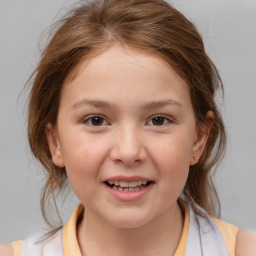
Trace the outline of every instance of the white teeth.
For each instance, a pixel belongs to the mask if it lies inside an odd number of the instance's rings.
[[[124,181],[111,181],[113,180],[107,182],[111,185],[115,184],[113,185],[118,186],[119,186],[123,188],[134,188],[138,187],[142,185],[146,185],[147,181],[130,181],[132,182]]]
[[[130,181],[132,182],[124,181],[118,181],[110,180],[108,182],[114,190],[129,192],[130,191],[137,191],[144,188],[147,183],[147,181]]]
[[[141,182],[133,181],[131,183],[130,181],[128,185],[130,186],[128,187],[134,188],[140,185],[137,185]]]
[[[130,184],[126,181],[120,181],[120,185],[119,183],[120,187],[128,187],[128,184]]]

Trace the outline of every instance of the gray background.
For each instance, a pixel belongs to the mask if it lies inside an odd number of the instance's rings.
[[[255,199],[256,159],[256,119],[255,115],[256,105],[255,97],[256,93],[256,0],[175,0],[170,2],[181,11],[195,23],[204,39],[207,51],[219,69],[225,85],[225,103],[220,106],[225,119],[229,137],[229,144],[225,160],[219,170],[216,179],[222,205],[222,218],[244,228],[256,230],[256,204]],[[25,83],[37,62],[42,43],[39,44],[42,32],[46,28],[59,16],[72,1],[48,0],[0,0],[0,146],[0,241],[7,242],[18,239],[23,239],[37,231],[44,226],[40,211],[39,199],[43,176],[40,166],[35,163],[29,151],[26,136],[26,112],[25,103],[28,89],[22,90]],[[63,208],[64,222],[74,208],[78,201],[70,196]]]

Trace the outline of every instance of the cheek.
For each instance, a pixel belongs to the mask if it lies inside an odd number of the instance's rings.
[[[164,154],[163,154],[161,158],[159,157],[160,161],[158,165],[159,169],[159,174],[162,179],[161,180],[173,191],[183,189],[187,179],[189,171],[189,158],[181,154],[179,154],[176,149],[174,153],[172,150],[166,150]]]
[[[99,174],[102,163],[104,158],[105,152],[103,147],[99,147],[97,143],[90,143],[90,140],[85,140],[81,139],[79,140],[75,140],[65,141],[66,145],[63,145],[63,156],[66,170],[69,181],[72,188],[76,195],[81,199],[81,196],[87,195],[86,191],[90,191],[90,194],[93,193],[93,189],[94,189],[92,185],[96,182],[100,183]]]
[[[154,165],[157,167],[159,173],[161,185],[162,183],[163,193],[167,196],[179,196],[184,187],[188,177],[189,169],[190,156],[192,147],[192,140],[188,140],[187,138],[177,136],[173,137],[166,138],[160,141],[153,143],[154,147],[151,147],[151,154]]]
[[[159,164],[160,166],[161,171],[159,171],[160,178],[158,183],[162,185],[159,187],[163,196],[163,198],[167,204],[166,207],[170,204],[178,199],[184,188],[187,181],[188,176],[189,172],[189,166],[186,159],[181,158],[177,156],[170,156],[165,158],[165,162],[164,160]]]
[[[150,150],[152,159],[157,163],[155,164],[162,166],[161,170],[162,169],[168,169],[174,171],[175,169],[179,170],[188,169],[189,167],[190,159],[192,150],[193,142],[192,136],[185,137],[183,133],[180,137],[177,133],[172,135],[161,138],[161,140],[157,140],[151,143]]]
[[[65,139],[62,139],[63,144],[61,145],[63,158],[66,168],[70,170],[70,172],[74,173],[87,175],[88,173],[93,172],[101,162],[104,154],[105,154],[106,150],[104,146],[105,145],[104,141],[100,140],[97,136],[89,136],[82,130],[78,129],[76,132],[72,131],[73,136],[65,136]]]

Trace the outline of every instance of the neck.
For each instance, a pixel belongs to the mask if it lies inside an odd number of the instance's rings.
[[[174,254],[180,239],[183,227],[183,217],[178,204],[169,211],[164,213],[149,223],[141,227],[129,229],[130,228],[118,228],[104,221],[88,210],[85,211],[80,223],[78,226],[78,240],[80,247],[83,256],[89,256],[94,255],[105,256],[130,255],[135,256],[139,255],[142,256],[165,256]]]

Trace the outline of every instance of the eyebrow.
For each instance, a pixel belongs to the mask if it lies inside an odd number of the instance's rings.
[[[111,104],[105,101],[99,100],[82,99],[82,100],[77,102],[72,105],[72,109],[77,109],[85,105],[89,105],[93,106],[97,108],[111,108]]]
[[[143,107],[143,108],[148,109],[154,109],[166,106],[167,105],[173,105],[175,106],[182,107],[182,104],[180,102],[170,99],[165,99],[167,100],[162,100],[149,102],[144,104]]]
[[[90,105],[97,108],[111,109],[113,105],[105,101],[101,100],[81,99],[83,100],[81,100],[77,102],[72,105],[72,109],[78,109],[85,105]],[[182,104],[179,102],[171,99],[168,99],[164,100],[154,101],[148,102],[142,105],[142,108],[147,109],[155,109],[166,106],[167,105],[172,105],[180,107],[182,107]]]

